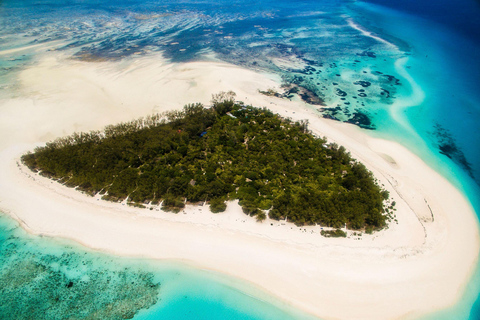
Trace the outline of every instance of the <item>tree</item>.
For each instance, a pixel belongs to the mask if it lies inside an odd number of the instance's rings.
[[[256,215],[256,218],[257,222],[262,222],[266,219],[266,215],[265,212],[262,211],[260,212]]]
[[[217,94],[213,94],[211,102],[212,102],[213,108],[216,111],[217,115],[222,116],[231,111],[234,105],[235,100],[234,99],[236,95],[233,91],[230,91],[226,92],[221,92]]]
[[[224,200],[220,198],[214,198],[209,201],[210,207],[211,212],[214,213],[224,212],[226,210],[227,206]]]

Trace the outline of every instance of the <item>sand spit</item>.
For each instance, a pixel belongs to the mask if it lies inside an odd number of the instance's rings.
[[[319,118],[305,103],[287,101],[261,95],[257,91],[279,87],[279,79],[222,63],[200,62],[181,64],[168,64],[160,57],[152,56],[131,61],[86,63],[65,59],[62,55],[50,53],[48,57],[21,73],[20,97],[0,101],[2,116],[0,120],[0,209],[18,220],[29,232],[72,239],[89,247],[117,254],[184,261],[200,267],[221,272],[250,282],[295,306],[325,319],[393,319],[416,316],[453,305],[460,297],[475,267],[479,251],[478,225],[472,208],[463,195],[446,180],[403,146],[393,142],[372,138],[356,127]],[[206,207],[188,207],[178,214],[129,207],[87,196],[32,173],[18,162],[21,154],[53,138],[79,131],[99,129],[108,124],[126,121],[156,112],[181,108],[185,103],[198,102],[208,103],[213,92],[235,90],[238,99],[258,107],[264,106],[281,115],[295,119],[307,119],[313,132],[345,147],[369,168],[392,195],[397,204],[397,223],[391,223],[389,229],[370,235],[355,236],[351,233],[347,239],[326,239],[319,235],[320,227],[298,228],[287,223],[268,220],[261,224],[243,214],[236,203],[230,203],[226,213],[212,215]]]

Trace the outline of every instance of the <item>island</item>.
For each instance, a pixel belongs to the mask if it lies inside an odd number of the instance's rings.
[[[196,273],[211,275],[237,290],[241,296],[251,296],[258,301],[270,301],[276,306],[288,306],[322,319],[395,319],[418,317],[437,311],[449,315],[448,310],[464,298],[476,297],[475,285],[479,248],[478,220],[469,201],[457,187],[425,163],[412,149],[382,138],[376,131],[362,129],[357,125],[326,119],[318,111],[319,106],[312,106],[295,97],[292,101],[258,93],[272,89],[281,93],[281,78],[220,62],[172,63],[155,54],[119,62],[78,62],[61,52],[55,51],[20,71],[20,97],[4,102],[1,132],[3,137],[0,155],[0,209],[34,237],[43,237],[47,246],[50,241],[80,245],[78,250],[95,251],[121,256],[141,265],[173,266],[174,275],[188,267]],[[144,117],[143,125],[150,115],[175,110],[184,112],[183,106],[195,101],[210,106],[212,94],[233,89],[248,110],[248,105],[265,108],[291,121],[290,125],[305,123],[308,131],[331,144],[342,146],[374,175],[378,185],[388,191],[390,200],[383,202],[387,208],[395,201],[395,220],[386,222],[388,227],[370,233],[346,229],[347,238],[320,237],[321,231],[337,229],[318,226],[296,226],[292,223],[269,218],[269,211],[260,208],[268,217],[261,223],[243,212],[238,200],[226,201],[227,207],[224,213],[212,214],[209,209],[212,198],[201,199],[202,206],[187,202],[178,214],[162,211],[162,198],[156,195],[157,205],[134,200],[137,190],[121,202],[103,201],[101,197],[113,195],[112,190],[103,190],[92,197],[81,191],[79,181],[64,179],[59,183],[30,169],[20,161],[21,156],[38,147],[46,147],[47,142],[79,132],[103,131],[106,126]],[[147,294],[160,290],[160,303],[168,303],[168,282],[160,280],[160,287],[146,290]],[[211,138],[213,125],[198,141]],[[249,136],[249,149],[258,139]],[[256,309],[250,304],[245,304],[245,310]],[[293,163],[288,168],[287,175],[296,167]],[[225,112],[225,121],[233,118]],[[240,302],[233,298],[232,306]],[[291,317],[306,320],[306,316]],[[229,113],[238,118],[235,111]]]
[[[103,199],[118,202],[126,201],[130,205],[142,208],[160,206],[165,211],[180,212],[186,203],[201,204],[208,203],[212,212],[217,213],[226,210],[226,201],[238,199],[244,213],[256,217],[257,221],[263,221],[268,217],[275,220],[287,220],[298,225],[319,225],[336,229],[322,232],[326,236],[346,236],[339,228],[345,227],[370,233],[384,228],[392,217],[394,202],[389,201],[389,193],[380,187],[373,175],[365,166],[351,157],[344,147],[315,136],[308,130],[308,121],[294,121],[280,116],[265,108],[261,109],[235,102],[233,92],[223,92],[213,96],[211,108],[198,103],[185,105],[183,110],[172,111],[106,127],[103,131],[80,133],[57,139],[22,156],[22,161],[33,171],[91,195],[101,194]]]

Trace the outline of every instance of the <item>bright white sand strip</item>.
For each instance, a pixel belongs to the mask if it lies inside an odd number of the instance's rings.
[[[396,100],[393,103],[390,108],[390,116],[400,125],[406,130],[407,130],[412,134],[416,135],[415,131],[409,122],[405,114],[406,109],[417,106],[421,105],[425,98],[425,94],[419,84],[415,80],[408,72],[406,68],[409,58],[405,57],[398,59],[395,63],[395,71],[399,74],[407,81],[409,86],[411,87],[409,97],[402,97],[402,99]]]
[[[33,233],[72,239],[89,247],[117,254],[184,261],[246,280],[301,309],[326,319],[393,319],[416,316],[453,305],[460,297],[475,267],[479,251],[478,225],[472,208],[460,192],[408,150],[397,143],[371,138],[356,127],[321,119],[306,105],[263,96],[256,91],[278,87],[278,79],[225,64],[201,62],[184,64],[167,64],[159,57],[142,58],[135,61],[84,63],[51,56],[21,74],[20,97],[0,102],[2,113],[0,120],[0,208],[19,221],[25,229]],[[212,93],[234,89],[238,99],[258,107],[265,106],[285,117],[309,120],[310,127],[315,133],[344,146],[370,169],[390,192],[397,204],[397,223],[392,223],[388,229],[372,235],[342,239],[326,239],[319,235],[319,227],[298,228],[292,225],[268,220],[261,224],[242,214],[238,206],[231,203],[225,213],[215,215],[209,213],[206,207],[190,207],[177,215],[154,210],[137,209],[92,198],[34,174],[17,163],[21,154],[48,140],[77,131],[99,129],[108,124],[126,121],[156,112],[182,107],[186,102],[208,102]]]
[[[378,36],[371,32],[366,30],[361,26],[354,22],[352,18],[351,18],[346,19],[346,20],[349,26],[354,29],[358,31],[363,35],[374,39],[393,48],[398,50],[398,47],[392,43]]]
[[[61,41],[52,41],[45,43],[41,43],[33,45],[26,46],[10,49],[4,50],[0,50],[0,56],[5,55],[9,55],[15,53],[38,48],[42,48],[43,50],[51,48],[55,48],[57,45],[61,43]]]

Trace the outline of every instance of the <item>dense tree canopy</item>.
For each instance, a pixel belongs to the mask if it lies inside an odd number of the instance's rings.
[[[215,213],[225,210],[225,200],[238,199],[245,213],[263,220],[266,213],[273,219],[287,219],[299,225],[319,224],[324,226],[341,227],[345,224],[353,229],[370,228],[379,229],[386,225],[384,202],[388,197],[388,192],[382,190],[365,166],[352,159],[345,149],[334,144],[327,144],[326,140],[315,137],[308,131],[308,122],[291,122],[267,110],[234,103],[232,98],[218,97],[211,108],[206,108],[199,104],[187,104],[182,111],[171,112],[107,127],[101,132],[78,133],[51,142],[22,157],[23,162],[32,170],[93,195],[99,193],[107,200],[120,201],[125,199],[138,206],[145,204],[161,205],[164,210],[178,211],[187,202],[208,202]]]

